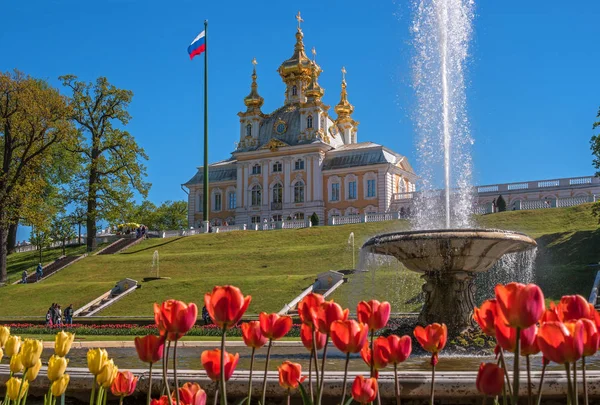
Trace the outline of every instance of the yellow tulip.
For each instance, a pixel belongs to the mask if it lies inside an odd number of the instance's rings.
[[[6,356],[11,357],[19,352],[21,345],[21,338],[18,336],[11,335],[13,336],[9,336],[4,346],[4,349]]]
[[[48,365],[47,376],[51,381],[55,381],[61,378],[65,372],[68,362],[68,360],[62,357],[56,355],[52,355],[48,361]]]
[[[23,383],[21,379],[15,377],[11,377],[6,383],[6,394],[10,400],[14,401],[22,399],[25,395],[29,386],[28,380],[23,381]],[[18,394],[20,389],[20,395]]]
[[[102,369],[108,360],[108,352],[104,349],[90,349],[87,354],[87,358],[88,368],[90,373],[96,376],[102,371]]]
[[[10,370],[13,374],[22,372],[24,368],[24,367],[22,363],[21,354],[16,354],[11,357],[10,364]]]
[[[29,368],[25,374],[25,378],[30,382],[34,381],[37,377],[39,372],[42,365],[41,359],[38,359],[38,361],[34,367]]]
[[[0,348],[3,348],[7,341],[10,335],[10,327],[0,326]]]
[[[53,382],[51,386],[51,392],[54,397],[58,397],[62,395],[66,390],[70,380],[70,376],[68,374],[64,374],[61,378]]]
[[[42,353],[43,347],[43,342],[40,340],[29,339],[25,339],[21,348],[21,356],[23,365],[26,369],[34,367],[37,363]]]
[[[104,366],[101,371],[97,376],[97,383],[105,388],[109,388],[116,377],[118,370],[117,366],[116,366],[111,358]]]
[[[55,354],[59,356],[64,357],[69,353],[72,344],[74,340],[75,335],[72,333],[62,331],[57,333],[55,339]]]
[[[4,355],[4,352],[2,348],[0,348],[0,364],[2,360],[2,359]]]

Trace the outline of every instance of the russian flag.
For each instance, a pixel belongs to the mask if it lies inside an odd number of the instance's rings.
[[[194,58],[196,56],[201,54],[205,51],[206,47],[205,38],[205,31],[202,31],[192,42],[188,47],[188,53],[190,57],[190,60]]]

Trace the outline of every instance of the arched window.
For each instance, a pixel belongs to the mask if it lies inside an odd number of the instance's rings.
[[[278,203],[280,204],[282,201],[283,192],[283,188],[281,184],[279,183],[278,183],[273,186],[272,193],[272,202],[277,204]]]
[[[292,96],[296,96],[297,94],[297,86],[295,85],[293,86],[292,87]]]
[[[262,191],[260,185],[254,185],[251,190],[251,205],[254,206],[260,206],[262,203]]]
[[[312,115],[309,115],[307,118],[307,128],[312,128],[313,126],[313,119]]]
[[[294,202],[296,203],[300,203],[304,202],[304,183],[301,181],[297,181],[294,186]]]
[[[295,213],[292,218],[294,220],[304,220],[304,213],[302,212],[297,212],[299,213]]]
[[[246,127],[246,135],[247,137],[251,137],[252,135],[252,128],[251,124],[247,124]]]

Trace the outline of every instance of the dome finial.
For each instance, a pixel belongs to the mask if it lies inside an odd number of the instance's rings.
[[[298,28],[297,26],[298,31],[301,31],[301,23],[305,21],[302,19],[300,11],[298,11],[298,15],[297,13],[296,18],[298,22]]]
[[[258,94],[257,87],[257,77],[256,68],[257,62],[255,57],[252,61],[253,68],[251,90],[250,94],[243,100],[249,111],[250,110],[256,108],[260,109],[264,102],[264,99]]]
[[[341,118],[349,118],[353,112],[354,108],[348,101],[347,97],[347,93],[346,86],[347,88],[345,77],[347,72],[344,66],[341,70],[342,74],[341,93],[341,98],[339,103],[335,106],[334,110],[338,116],[338,120]]]

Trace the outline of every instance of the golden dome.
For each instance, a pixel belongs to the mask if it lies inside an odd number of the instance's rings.
[[[320,86],[317,81],[318,77],[322,71],[320,67],[316,63],[315,59],[316,51],[314,46],[312,50],[313,56],[313,66],[311,74],[311,79],[306,89],[305,93],[307,97],[313,97],[318,99],[323,97],[324,91]]]
[[[256,67],[257,63],[255,57],[252,62],[254,66],[253,71],[252,78],[251,91],[248,96],[245,97],[244,100],[245,105],[250,109],[256,108],[260,109],[264,102],[264,98],[259,95],[257,89],[257,85],[256,78],[257,80]]]
[[[297,16],[298,24],[296,36],[296,43],[292,57],[284,61],[279,67],[278,71],[284,80],[292,75],[293,77],[304,76],[310,77],[312,69],[313,63],[306,55],[303,40],[303,33],[300,27],[300,22],[304,21],[300,18],[300,11]]]
[[[345,76],[346,72],[345,68],[343,66],[342,71],[342,84],[341,97],[340,101],[334,108],[334,110],[338,116],[338,120],[342,118],[350,117],[354,110],[353,105],[348,102],[347,96]]]

